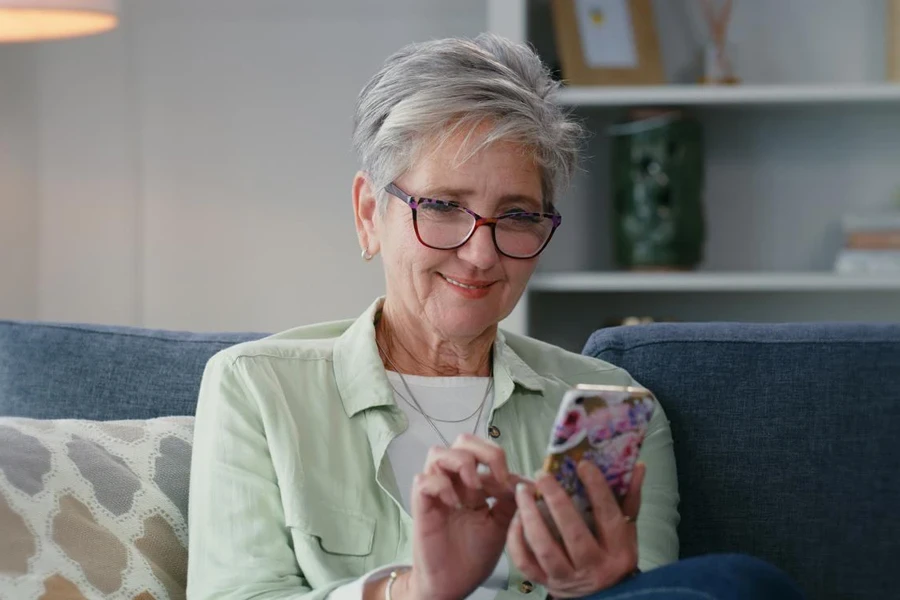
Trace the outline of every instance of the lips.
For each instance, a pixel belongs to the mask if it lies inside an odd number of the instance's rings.
[[[473,280],[462,278],[451,277],[443,274],[440,274],[442,278],[451,284],[459,287],[465,289],[478,290],[485,289],[494,283],[493,281],[487,281]]]

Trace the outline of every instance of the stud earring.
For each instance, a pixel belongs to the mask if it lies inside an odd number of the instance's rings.
[[[370,261],[373,257],[373,255],[369,253],[367,249],[363,249],[361,255],[362,259],[366,261]]]

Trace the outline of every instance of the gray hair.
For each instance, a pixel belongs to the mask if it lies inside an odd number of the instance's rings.
[[[383,207],[384,187],[414,166],[426,144],[437,142],[438,147],[458,131],[469,137],[480,124],[489,124],[489,132],[462,160],[466,160],[482,148],[500,140],[520,143],[529,150],[540,169],[545,206],[552,207],[569,183],[576,167],[584,131],[553,99],[560,84],[551,78],[548,70],[530,47],[490,34],[482,34],[473,39],[450,38],[408,45],[388,58],[381,69],[364,87],[358,99],[354,121],[353,144]]]

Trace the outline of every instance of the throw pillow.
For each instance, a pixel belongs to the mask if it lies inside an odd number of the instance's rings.
[[[75,600],[97,598],[140,600],[184,599],[187,564],[187,525],[186,520],[193,417],[169,417],[140,421],[37,420],[0,417],[0,597],[21,600]]]

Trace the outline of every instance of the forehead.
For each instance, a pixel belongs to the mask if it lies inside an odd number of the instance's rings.
[[[531,197],[539,203],[542,197],[541,171],[530,148],[518,143],[502,140],[484,144],[484,132],[475,129],[471,134],[459,133],[444,140],[425,144],[418,159],[404,178],[416,187],[416,193],[427,195],[441,189],[471,189],[474,194],[482,194],[490,197],[516,195]]]

